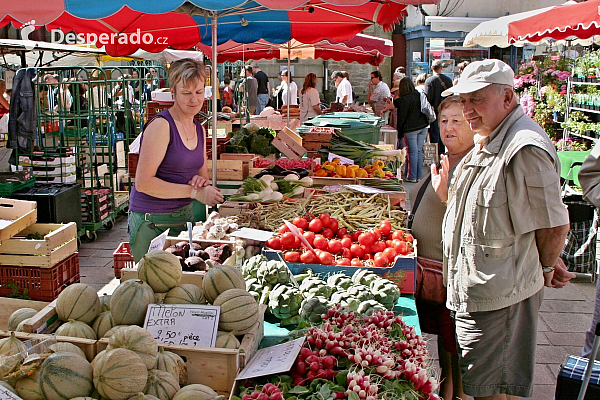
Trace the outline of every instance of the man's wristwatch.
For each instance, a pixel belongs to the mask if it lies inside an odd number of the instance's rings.
[[[553,267],[555,266],[542,266],[542,269],[544,273],[548,273],[553,272],[555,268]]]

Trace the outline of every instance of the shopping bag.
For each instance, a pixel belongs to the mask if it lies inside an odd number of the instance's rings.
[[[8,127],[9,113],[5,114],[0,118],[0,134],[4,134],[8,133]]]
[[[420,94],[421,108],[421,112],[426,116],[429,123],[430,123],[436,120],[436,115],[434,110],[428,100],[426,96],[423,92],[419,92]]]

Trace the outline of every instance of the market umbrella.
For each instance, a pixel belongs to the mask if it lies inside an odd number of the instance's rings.
[[[537,42],[544,39],[564,40],[577,39],[587,39],[595,35],[600,34],[600,0],[591,0],[583,3],[570,2],[552,7],[538,14],[513,22],[509,23],[508,38],[510,43],[521,41]]]
[[[336,40],[347,40],[373,24],[379,24],[389,31],[406,13],[406,4],[438,3],[438,0],[235,0],[188,0],[183,3],[179,0],[109,0],[93,2],[86,0],[47,0],[41,4],[38,0],[22,0],[18,2],[6,2],[3,7],[4,15],[0,20],[0,27],[10,23],[17,26],[31,21],[35,27],[44,26],[50,30],[59,29],[63,32],[73,31],[84,36],[87,40],[93,33],[99,39],[104,38],[106,52],[110,55],[126,55],[141,49],[157,53],[169,46],[178,49],[187,49],[199,42],[212,45],[213,62],[217,62],[216,50],[218,44],[231,40],[241,43],[251,43],[261,39],[276,43],[283,43],[293,39],[306,43],[314,43],[326,37]],[[213,124],[213,154],[216,154],[216,123]],[[212,82],[217,82],[216,69],[213,68]],[[216,164],[213,168],[213,181],[216,182]],[[216,96],[213,96],[213,109],[216,109]],[[216,113],[212,118],[216,121]]]

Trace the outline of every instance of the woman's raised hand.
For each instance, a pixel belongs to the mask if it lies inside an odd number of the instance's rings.
[[[435,192],[442,202],[446,203],[448,199],[448,183],[450,166],[449,165],[449,160],[447,155],[441,155],[440,164],[440,168],[435,164],[431,164],[431,182],[433,186]]]

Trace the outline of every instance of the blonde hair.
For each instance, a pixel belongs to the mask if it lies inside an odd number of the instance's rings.
[[[191,83],[199,81],[206,82],[207,74],[206,76],[205,66],[199,61],[189,58],[183,58],[172,63],[168,73],[170,87],[174,92],[177,83],[182,82],[183,87],[187,87]]]

